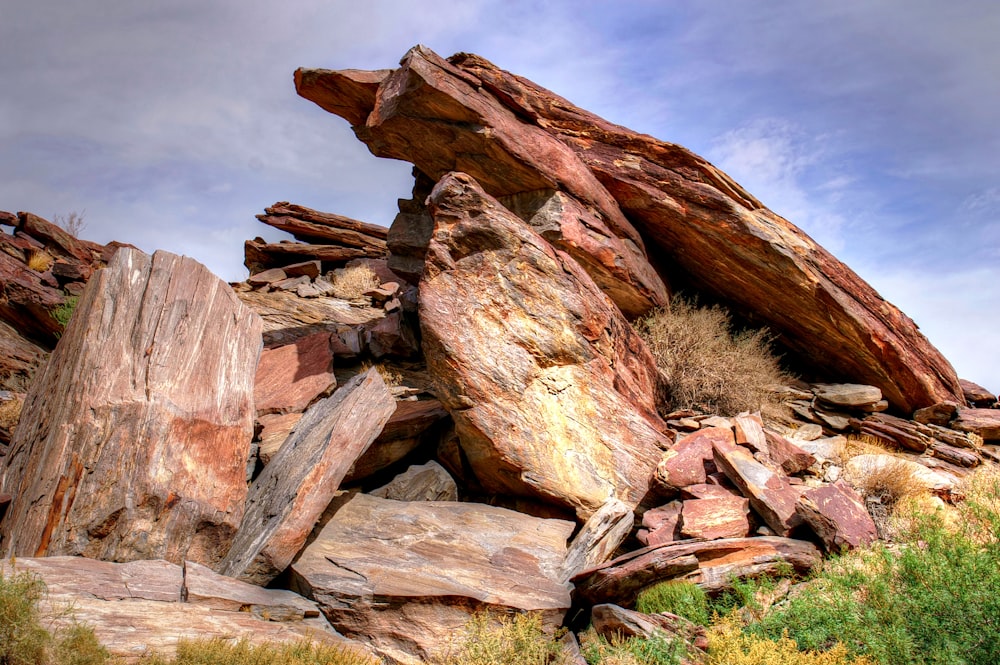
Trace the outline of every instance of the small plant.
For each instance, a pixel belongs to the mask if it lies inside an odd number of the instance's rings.
[[[84,213],[80,213],[73,211],[64,216],[58,215],[53,215],[53,223],[54,223],[71,235],[78,238],[86,226],[84,219]]]
[[[43,249],[30,250],[27,262],[27,266],[29,269],[39,273],[44,273],[51,269],[54,262],[54,257]]]
[[[555,663],[560,650],[557,641],[542,630],[541,616],[537,613],[517,613],[511,616],[482,610],[474,614],[466,624],[463,633],[443,654],[433,661],[435,665],[545,665]]]
[[[682,581],[668,581],[653,586],[646,589],[639,594],[636,604],[636,609],[641,612],[649,614],[668,612],[682,617],[698,625],[707,626],[710,621],[709,600],[705,591],[693,583]]]
[[[666,376],[671,397],[668,410],[694,408],[729,416],[745,411],[772,411],[779,408],[774,386],[786,384],[789,379],[770,347],[771,337],[766,330],[734,332],[729,312],[719,306],[699,307],[695,302],[675,297],[668,308],[662,308],[636,323],[637,329],[657,361],[658,366]]]
[[[365,264],[358,264],[340,269],[334,272],[332,281],[333,295],[338,298],[351,301],[361,299],[366,292],[379,288],[381,282],[373,270]]]
[[[58,322],[63,330],[66,328],[78,304],[79,300],[79,296],[66,296],[62,305],[53,310],[52,315],[54,319]]]
[[[647,639],[635,637],[609,640],[590,629],[581,635],[581,652],[589,665],[678,665],[684,661],[687,650],[682,642],[658,633]]]
[[[872,464],[857,464],[857,470],[849,475],[847,479],[860,493],[877,527],[880,537],[886,538],[891,535],[890,520],[896,507],[905,500],[927,493],[926,485],[921,481],[913,464],[907,460],[884,455],[871,457]]]

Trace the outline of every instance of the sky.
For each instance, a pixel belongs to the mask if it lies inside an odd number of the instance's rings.
[[[690,148],[727,172],[770,208],[799,226],[905,311],[964,377],[1000,392],[1000,38],[1000,4],[993,0],[636,0],[631,1],[405,0],[215,0],[90,0],[3,0],[0,11],[0,210],[33,212],[49,219],[74,212],[85,215],[82,237],[100,242],[120,240],[149,251],[163,249],[195,257],[228,281],[244,279],[243,240],[288,237],[254,219],[268,204],[287,201],[388,226],[399,198],[410,197],[410,165],[373,157],[345,122],[295,95],[292,74],[297,67],[378,69],[395,67],[407,49],[420,42],[444,56],[461,51],[476,53],[614,122]]]

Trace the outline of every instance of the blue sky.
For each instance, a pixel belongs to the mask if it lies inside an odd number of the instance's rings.
[[[162,248],[196,257],[228,281],[242,279],[242,240],[283,237],[253,218],[274,201],[286,200],[380,224],[391,223],[397,198],[410,196],[409,165],[372,157],[343,122],[294,94],[292,73],[296,67],[392,68],[409,47],[422,42],[445,56],[458,51],[475,52],[617,123],[684,145],[723,168],[767,205],[803,228],[908,314],[955,365],[960,375],[1000,391],[1000,5],[993,0],[899,0],[544,2],[469,0],[458,2],[295,0],[280,2],[179,0],[174,2],[5,0],[0,9],[0,209],[52,215],[85,211],[85,237],[99,241],[122,240],[149,251]]]

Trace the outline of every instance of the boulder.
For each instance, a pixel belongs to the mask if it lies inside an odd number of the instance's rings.
[[[336,386],[336,378],[333,372],[333,355],[329,333],[317,333],[303,337],[288,345],[263,349],[255,376],[254,395],[257,414],[281,414],[301,412],[316,399],[330,393]]]
[[[1000,409],[968,409],[964,408],[959,410],[957,418],[951,423],[951,427],[956,430],[975,434],[987,441],[993,441],[1000,440]]]
[[[734,580],[763,575],[791,566],[796,572],[805,573],[821,562],[821,555],[816,546],[809,542],[771,536],[763,537],[726,539],[710,541],[685,541],[640,549],[617,558],[597,568],[582,572],[572,579],[576,587],[574,599],[591,604],[612,603],[624,606],[631,606],[641,590],[656,583],[672,579],[679,579],[696,583],[711,594],[731,587]]]
[[[826,550],[834,553],[867,545],[878,539],[876,526],[859,495],[843,481],[838,481],[832,484],[807,489],[802,493],[796,509],[797,513],[813,530],[821,540]]]
[[[946,426],[957,416],[959,405],[955,402],[942,402],[917,410],[913,414],[913,420],[922,424],[932,424],[940,426]]]
[[[566,542],[575,527],[571,522],[536,518],[500,508],[480,504],[451,502],[399,502],[363,494],[346,496],[316,538],[292,565],[292,588],[317,601],[326,617],[341,634],[364,641],[399,662],[415,663],[441,653],[476,610],[539,611],[544,628],[551,631],[560,625],[570,604],[570,587],[558,579],[566,553]]]
[[[264,586],[286,568],[305,543],[311,531],[333,498],[348,470],[378,435],[393,412],[395,403],[376,369],[372,368],[353,378],[331,396],[317,403],[305,413],[292,434],[250,487],[244,515],[228,552],[215,568],[222,574]]]
[[[734,434],[731,428],[709,427],[694,432],[681,438],[668,450],[663,454],[656,468],[656,480],[669,491],[676,491],[691,485],[704,484],[707,478],[707,474],[715,471],[714,456],[714,446],[717,444],[730,447],[734,446]]]
[[[536,497],[574,510],[584,520],[612,496],[634,508],[648,493],[653,470],[670,439],[656,409],[662,382],[651,355],[626,319],[573,260],[557,250],[489,196],[466,174],[448,174],[435,188],[428,202],[436,223],[419,288],[422,345],[438,396],[452,415],[466,457],[482,486],[494,493]]]
[[[876,386],[856,384],[812,384],[812,389],[816,398],[819,402],[835,408],[841,408],[871,411],[882,399],[882,391]]]
[[[741,538],[750,534],[749,501],[741,497],[729,496],[700,499],[692,499],[682,502],[681,531],[683,537],[710,540],[725,538]]]
[[[0,572],[27,572],[38,576],[47,586],[42,608],[52,610],[51,627],[68,628],[78,622],[92,627],[98,640],[112,655],[130,662],[149,652],[171,657],[179,640],[244,638],[255,644],[309,640],[330,644],[350,645],[333,631],[314,603],[288,591],[263,589],[214,574],[208,569],[191,562],[180,565],[161,560],[148,560],[119,563],[104,562],[80,557],[56,556],[43,558],[18,557],[12,564],[0,560]]]
[[[389,484],[371,491],[372,496],[400,501],[458,501],[458,489],[454,480],[440,464],[432,460],[425,464],[411,466],[404,472],[395,477]]]
[[[997,395],[984,387],[971,381],[960,379],[960,384],[964,398],[970,407],[977,408],[990,408],[997,403]]]
[[[15,434],[0,484],[15,497],[0,530],[4,556],[45,556],[71,554],[118,561],[155,558],[213,564],[223,555],[241,518],[246,494],[246,468],[253,431],[253,377],[261,343],[261,320],[235,297],[231,289],[194,260],[162,252],[150,256],[128,248],[119,250],[107,268],[91,279],[56,350],[28,393],[22,421]]]
[[[754,511],[763,518],[767,525],[778,535],[788,536],[802,521],[795,511],[800,493],[788,480],[785,476],[775,472],[758,462],[742,447],[715,446],[715,460],[718,467],[749,501]]]

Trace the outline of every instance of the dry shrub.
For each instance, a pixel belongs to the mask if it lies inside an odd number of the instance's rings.
[[[364,373],[374,367],[383,380],[386,386],[390,388],[402,386],[405,380],[403,374],[390,367],[384,363],[380,363],[374,364],[369,361],[362,361],[359,373]]]
[[[547,665],[558,662],[560,651],[558,642],[543,631],[540,613],[517,613],[512,616],[494,612],[482,611],[474,614],[466,624],[464,630],[447,649],[445,653],[432,660],[435,665]]]
[[[0,428],[12,433],[19,421],[23,406],[23,399],[15,395],[12,400],[0,401]]]
[[[865,434],[856,434],[852,433],[847,435],[847,439],[844,449],[844,462],[854,457],[865,454],[893,454],[898,451],[898,447],[894,446],[890,441]]]
[[[53,215],[53,222],[74,237],[79,237],[86,226],[84,218],[84,213],[80,213],[73,211],[64,216],[58,215]]]
[[[382,661],[374,657],[346,647],[314,643],[304,640],[300,642],[252,644],[246,639],[233,643],[223,639],[205,640],[183,640],[178,643],[176,657],[171,659],[158,655],[149,655],[139,661],[139,665],[377,665]]]
[[[708,634],[709,646],[709,665],[874,665],[873,661],[863,657],[851,658],[843,644],[837,644],[825,651],[800,651],[795,641],[786,636],[773,640],[744,632],[737,621],[723,619],[720,623],[710,629]]]
[[[38,248],[30,253],[27,264],[28,268],[36,272],[43,273],[51,269],[54,262],[54,257],[46,251]]]
[[[362,298],[366,292],[378,288],[381,284],[375,272],[365,264],[359,264],[334,271],[332,283],[334,297],[346,300],[357,300]]]
[[[780,407],[774,387],[786,384],[790,379],[780,366],[779,360],[770,347],[772,339],[767,330],[734,331],[730,314],[720,306],[698,307],[696,302],[675,297],[668,308],[661,308],[636,323],[637,329],[656,359],[658,366],[667,377],[670,394],[668,410],[694,408],[729,416],[745,411],[771,411]]]
[[[867,509],[874,521],[880,537],[884,539],[891,539],[896,531],[892,523],[893,514],[903,501],[928,493],[924,482],[918,477],[916,469],[906,460],[893,457],[888,459],[883,463],[863,466],[858,472],[851,474],[847,479],[860,493]]]

